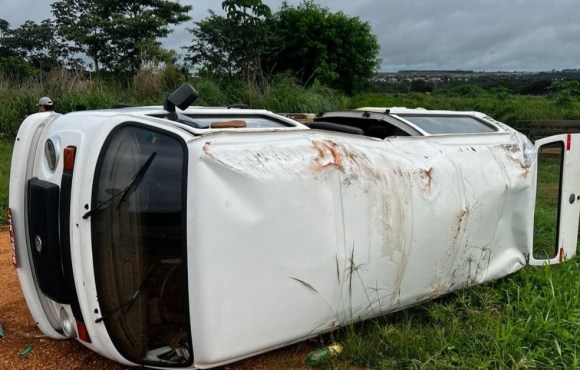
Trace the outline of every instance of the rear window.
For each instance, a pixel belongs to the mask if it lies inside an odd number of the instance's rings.
[[[497,128],[485,122],[470,116],[444,116],[440,115],[436,116],[420,115],[399,115],[403,118],[409,121],[428,133],[431,134],[459,134],[482,133],[497,132]]]

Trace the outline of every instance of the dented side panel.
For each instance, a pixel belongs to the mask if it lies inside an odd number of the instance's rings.
[[[190,161],[188,210],[191,319],[196,366],[207,367],[236,360],[307,338],[347,323],[394,311],[466,286],[498,278],[516,271],[524,266],[531,249],[535,190],[533,180],[535,152],[530,152],[525,138],[516,133],[428,138],[395,138],[382,141],[361,137],[312,131],[207,135],[190,142]]]

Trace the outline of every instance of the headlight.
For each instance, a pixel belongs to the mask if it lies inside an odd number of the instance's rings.
[[[50,170],[54,171],[58,163],[60,150],[60,140],[58,136],[55,136],[48,139],[45,144],[45,155],[47,162],[48,166]]]
[[[60,316],[61,324],[64,334],[68,337],[72,337],[76,335],[74,328],[74,324],[64,307],[62,307],[60,311]]]

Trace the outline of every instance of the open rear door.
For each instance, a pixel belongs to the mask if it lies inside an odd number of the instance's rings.
[[[576,255],[580,210],[580,134],[564,134],[553,136],[536,141],[535,144],[538,151],[538,162],[536,204],[534,222],[534,242],[532,252],[529,261],[529,265],[557,264]]]

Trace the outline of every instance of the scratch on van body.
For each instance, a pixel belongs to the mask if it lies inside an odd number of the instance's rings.
[[[316,172],[320,172],[329,168],[334,168],[344,173],[345,172],[343,163],[341,155],[337,147],[338,145],[334,142],[330,140],[323,140],[321,141],[312,141],[313,146],[317,152],[317,156],[314,158],[313,171]]]

